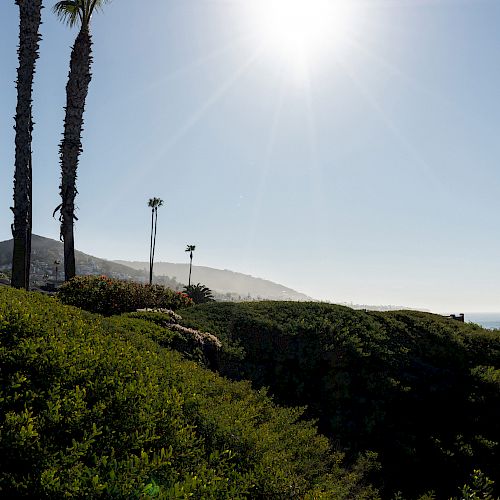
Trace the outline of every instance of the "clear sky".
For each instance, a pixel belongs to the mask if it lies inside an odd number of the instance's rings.
[[[114,0],[93,18],[94,52],[93,78],[88,97],[78,183],[76,245],[82,251],[108,259],[148,260],[149,198],[157,195],[166,202],[159,212],[157,260],[187,263],[186,244],[196,244],[195,264],[237,271],[279,282],[317,298],[340,302],[406,305],[440,311],[500,311],[500,0],[360,0],[350,12],[311,11],[294,19],[276,2],[277,12],[257,8],[247,0]],[[34,87],[34,233],[57,239],[59,227],[51,212],[59,203],[58,143],[61,137],[70,48],[77,33],[55,19],[51,2],[44,1],[41,50]],[[15,109],[18,30],[18,10],[13,1],[2,0],[0,12],[0,240],[10,238],[14,138],[12,126]],[[302,55],[294,54],[276,17],[298,28],[310,44]]]

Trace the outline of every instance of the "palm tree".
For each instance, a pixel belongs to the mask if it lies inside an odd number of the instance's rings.
[[[187,245],[185,252],[190,252],[190,262],[189,275],[188,286],[192,285],[191,284],[191,275],[192,267],[193,251],[195,251],[195,245]]]
[[[14,246],[13,250],[11,283],[13,287],[29,289],[29,280],[31,249],[32,197],[32,158],[31,145],[33,124],[32,113],[32,88],[36,61],[39,56],[39,49],[42,0],[16,0],[15,4],[19,6],[20,22],[18,59],[19,63],[17,75],[17,103],[15,121],[15,162],[14,185],[14,203],[12,209],[14,217],[12,228]]]
[[[157,225],[157,214],[158,208],[163,205],[163,200],[155,197],[148,200],[148,207],[152,208],[151,219],[151,232],[150,245],[149,278],[149,284],[152,285],[154,258],[156,241]]]
[[[195,285],[189,285],[184,287],[184,292],[192,299],[195,304],[200,304],[215,301],[212,292],[209,288],[204,285],[198,283]]]
[[[63,138],[60,144],[61,182],[60,186],[61,204],[55,209],[54,214],[59,210],[60,214],[59,219],[61,223],[60,234],[64,244],[64,265],[65,279],[69,280],[76,275],[74,245],[74,221],[77,220],[74,203],[77,192],[76,185],[77,171],[79,156],[82,150],[81,136],[85,103],[91,78],[92,48],[92,39],[90,31],[90,25],[93,14],[111,0],[63,0],[56,3],[53,9],[57,16],[71,27],[79,25],[79,31],[71,52],[70,68],[66,90],[66,103]]]

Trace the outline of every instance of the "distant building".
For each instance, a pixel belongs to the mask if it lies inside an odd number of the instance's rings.
[[[447,318],[458,321],[463,322],[464,322],[464,313],[460,313],[459,315],[451,314],[448,316],[446,316]]]

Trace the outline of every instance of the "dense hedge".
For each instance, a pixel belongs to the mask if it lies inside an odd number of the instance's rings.
[[[336,446],[355,454],[368,448],[377,452],[382,463],[379,483],[387,492],[400,490],[410,495],[434,489],[440,498],[448,498],[464,484],[473,468],[481,469],[499,484],[500,478],[500,334],[430,314],[415,312],[365,312],[334,305],[311,303],[261,302],[240,304],[222,303],[200,305],[181,312],[186,325],[212,332],[224,343],[243,349],[243,359],[236,364],[224,359],[220,371],[231,378],[250,378],[257,387],[268,386],[280,403],[309,406],[307,416],[319,419],[320,429],[330,437]]]
[[[363,476],[372,458],[365,455],[348,474],[339,464],[341,456],[331,453],[327,439],[319,436],[312,423],[300,420],[302,410],[277,407],[263,391],[255,392],[247,382],[230,382],[162,347],[148,337],[159,334],[158,326],[136,318],[108,319],[62,305],[54,298],[0,287],[0,363],[1,367],[0,412],[0,496],[7,498],[24,495],[38,498],[83,497],[144,497],[216,499],[261,498],[287,498],[365,499],[378,498],[372,489],[363,485]]]
[[[181,307],[186,307],[193,304],[192,300],[184,293],[175,291],[159,285],[146,285],[134,282],[112,279],[105,276],[78,276],[66,282],[60,288],[58,294],[59,299],[65,304],[75,306],[91,312],[110,315],[134,311],[143,308],[163,308],[175,310]]]

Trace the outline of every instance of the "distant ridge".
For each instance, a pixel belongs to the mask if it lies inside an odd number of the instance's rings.
[[[229,294],[233,299],[238,298],[245,299],[249,296],[254,299],[281,300],[306,301],[315,300],[310,297],[280,284],[267,280],[236,272],[201,266],[193,266],[192,277],[192,283],[202,283],[219,294]],[[168,276],[179,281],[185,282],[189,272],[189,265],[159,262],[154,265],[155,274],[161,276]],[[118,260],[114,262],[139,270],[146,270],[149,266],[148,262]]]
[[[309,301],[313,299],[292,289],[270,281],[231,271],[198,266],[193,266],[193,283],[202,283],[212,289],[219,300],[280,300]],[[144,262],[110,261],[77,251],[75,253],[77,274],[94,275],[101,274],[116,278],[143,282],[147,281],[149,263]],[[32,234],[31,282],[34,287],[55,279],[55,260],[62,262],[58,267],[58,278],[63,279],[63,244],[59,241],[34,234]],[[183,284],[187,282],[188,264],[173,264],[160,262],[155,264],[155,277],[154,281],[178,290],[182,289]],[[13,247],[13,239],[0,242],[0,271],[10,272]]]

